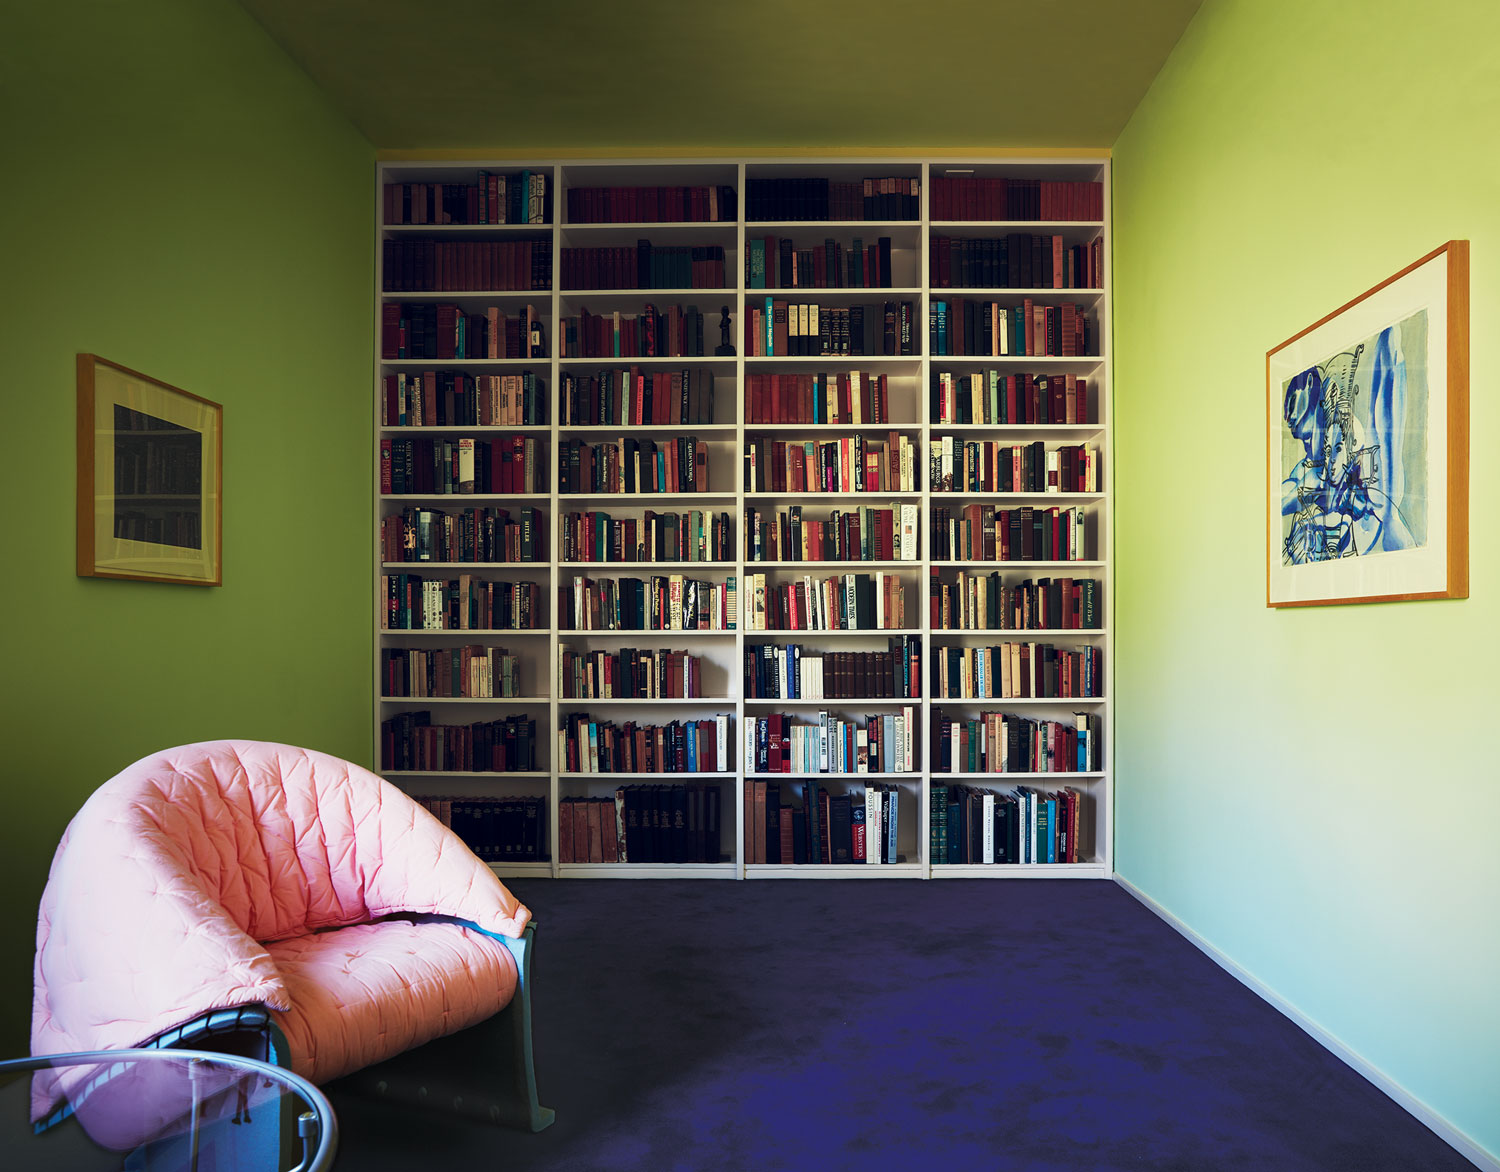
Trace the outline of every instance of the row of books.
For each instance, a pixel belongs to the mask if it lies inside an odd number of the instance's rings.
[[[1043,441],[1011,445],[982,440],[965,440],[950,435],[929,439],[929,486],[933,492],[1069,493],[1098,493],[1100,477],[1096,450],[1090,445],[1063,445],[1048,449]]]
[[[1055,306],[1036,303],[1027,297],[1020,305],[1008,306],[999,302],[959,298],[932,300],[929,306],[929,353],[933,356],[1034,356],[1071,357],[1092,355],[1097,338],[1085,308],[1069,301]]]
[[[1090,289],[1101,288],[1102,239],[1069,246],[1061,235],[1015,233],[995,238],[963,238],[934,235],[929,244],[929,283],[933,288]]]
[[[561,253],[562,288],[569,290],[676,289],[721,289],[725,287],[725,251],[723,245],[677,246],[653,245],[650,240],[640,239],[634,246],[562,248]]]
[[[450,510],[409,507],[381,518],[382,561],[389,563],[444,562],[471,563],[543,563],[547,561],[546,537],[540,513],[534,508],[511,509],[488,507]]]
[[[186,508],[163,500],[146,505],[125,506],[122,500],[117,502],[113,518],[113,537],[117,539],[168,545],[197,550],[203,549],[202,512],[199,496],[194,492],[145,487],[150,481],[133,480],[128,482],[136,487],[125,490],[122,496],[133,492],[138,493],[179,497],[187,502]]]
[[[695,307],[668,306],[662,310],[649,303],[639,316],[617,311],[596,315],[583,308],[577,316],[564,318],[560,328],[563,358],[699,357],[704,355],[704,315]]]
[[[491,580],[464,573],[453,579],[432,579],[413,574],[397,573],[380,576],[385,607],[382,616],[383,630],[526,630],[547,628],[546,589],[540,582]]]
[[[921,698],[922,654],[920,638],[914,635],[889,636],[887,651],[806,651],[800,643],[781,646],[770,643],[748,646],[745,651],[744,694],[745,698],[820,700],[824,699]]]
[[[745,509],[745,558],[752,562],[779,561],[798,562],[831,561],[920,561],[919,535],[917,531],[918,505],[909,503],[831,511],[826,519],[804,519],[802,507],[797,505],[773,511],[750,508]]]
[[[916,707],[903,705],[898,711],[867,715],[862,726],[857,718],[824,711],[809,720],[795,720],[786,714],[772,714],[747,721],[745,752],[746,773],[828,774],[905,773],[915,770],[918,723]]]
[[[953,580],[944,580],[940,569],[931,567],[929,582],[930,622],[933,630],[1097,630],[1103,623],[1098,580],[1091,578],[1029,578],[1007,585],[1001,572],[974,573],[960,569]]]
[[[903,860],[899,852],[899,829],[903,802],[900,789],[892,784],[867,783],[834,793],[814,778],[803,781],[746,779],[744,783],[745,822],[743,852],[747,864],[814,865],[844,864],[889,865]],[[792,799],[800,794],[801,802],[795,806]]]
[[[1029,718],[1002,712],[985,712],[976,717],[951,717],[938,708],[932,712],[931,770],[935,773],[1053,773],[1098,771],[1101,758],[1099,715],[1091,713],[1074,713],[1072,726],[1056,720]]]
[[[1004,221],[1015,220],[1096,221],[1103,219],[1103,184],[1093,180],[1045,180],[998,176],[934,176],[932,180],[929,215],[932,220]]]
[[[671,371],[648,371],[634,365],[627,368],[603,369],[588,375],[565,370],[561,377],[559,422],[564,427],[618,424],[632,426],[712,424],[715,418],[714,373],[710,368],[694,367]]]
[[[428,711],[401,712],[381,722],[381,769],[391,771],[496,772],[531,772],[540,769],[536,719],[521,713],[496,720],[462,725],[433,724]]]
[[[414,800],[456,833],[481,860],[489,863],[515,861],[550,861],[550,847],[548,839],[548,798],[536,795],[515,795],[506,797],[414,796]]]
[[[777,424],[794,423],[865,425],[889,423],[890,419],[888,375],[867,372],[850,371],[831,373],[750,373],[745,376],[745,413],[747,423]]]
[[[532,304],[517,312],[508,312],[495,305],[471,314],[454,304],[422,302],[386,302],[381,307],[381,352],[383,361],[430,360],[439,361],[461,361],[506,358],[546,357],[546,352],[542,313]]]
[[[480,171],[478,183],[409,182],[385,184],[383,190],[383,222],[387,225],[450,225],[545,224],[551,221],[551,182],[548,174],[527,169],[508,173]]]
[[[549,291],[552,287],[552,252],[550,240],[462,241],[419,239],[387,239],[382,242],[382,290],[386,292],[446,292]]]
[[[402,372],[382,376],[382,427],[457,426],[499,426],[542,425],[546,423],[546,393],[544,381],[532,371],[501,375],[472,375],[465,372],[441,371],[409,374]]]
[[[971,372],[933,371],[930,385],[929,418],[937,424],[1040,425],[1098,423],[1098,403],[1090,397],[1087,377],[1070,374],[1041,375],[990,370]]]
[[[383,494],[439,494],[542,493],[546,491],[542,454],[547,446],[544,440],[534,436],[515,435],[483,439],[468,437],[382,437],[380,441],[380,487]]]
[[[659,439],[624,437],[611,441],[589,442],[575,438],[563,440],[560,445],[558,463],[558,489],[563,494],[678,493],[708,492],[710,488],[707,442],[689,434]]]
[[[886,356],[912,356],[918,353],[914,327],[915,309],[912,301],[887,301],[880,304],[842,306],[790,301],[766,296],[762,304],[747,299],[743,327],[747,357]]]
[[[601,186],[570,187],[566,193],[567,222],[574,224],[631,223],[729,222],[737,219],[736,192],[731,185],[677,185],[673,186]]]
[[[721,863],[722,792],[717,785],[701,783],[681,784],[639,784],[618,787],[612,797],[569,797],[559,801],[559,862],[654,864]]]
[[[961,507],[933,506],[928,536],[933,560],[947,560],[1016,562],[1025,561],[1076,561],[1088,558],[1085,514],[1082,506],[1037,508],[1026,506],[1001,509],[987,503],[975,503]]]
[[[644,631],[735,630],[738,604],[736,578],[732,575],[719,582],[691,578],[678,574],[653,576],[649,581],[631,577],[592,580],[580,576],[559,588],[558,619],[559,629],[573,631]]]
[[[929,847],[934,864],[1045,864],[1086,862],[1092,855],[1093,819],[1091,799],[1075,786],[1047,792],[1030,786],[1017,786],[1008,793],[967,785],[947,786],[934,784],[930,791]]]
[[[451,648],[383,648],[381,669],[384,696],[424,698],[514,698],[522,695],[519,657],[503,648],[476,644]]]
[[[829,440],[787,441],[756,437],[747,442],[743,453],[745,490],[749,492],[916,492],[915,442],[905,435],[891,431],[884,442],[871,439],[860,433]]]
[[[726,512],[714,514],[699,509],[678,513],[658,513],[648,509],[639,517],[616,517],[601,511],[566,513],[560,520],[561,560],[566,563],[625,563],[731,561],[734,550],[730,515]]]
[[[891,288],[892,284],[891,269],[891,237],[883,236],[868,244],[856,237],[848,248],[831,238],[825,239],[820,246],[799,248],[792,238],[768,236],[748,239],[745,245],[745,288],[753,289]]]
[[[564,645],[559,652],[559,695],[564,699],[659,698],[694,698],[702,696],[701,660],[684,650],[621,648],[615,651],[597,650],[579,651]]]
[[[854,181],[833,180],[825,177],[765,178],[747,177],[745,187],[747,221],[870,221],[915,220],[920,217],[920,179],[914,175],[889,177],[870,177]]]
[[[693,773],[726,772],[731,751],[729,714],[696,720],[674,721],[664,725],[640,724],[630,720],[617,727],[612,721],[592,719],[587,712],[570,713],[558,733],[559,760],[571,774],[662,773]]]
[[[880,571],[873,573],[851,573],[821,578],[804,575],[799,581],[770,581],[765,573],[746,575],[745,622],[747,631],[817,630],[902,630],[908,626],[906,586],[897,574]]]
[[[1072,650],[1045,643],[1006,642],[995,646],[973,647],[948,646],[935,649],[932,659],[932,696],[941,699],[1090,698],[1102,695],[1102,650],[1094,644]]]

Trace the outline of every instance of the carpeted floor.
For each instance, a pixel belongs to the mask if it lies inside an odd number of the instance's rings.
[[[338,1172],[389,1172],[450,1167],[524,1170],[835,1170],[1183,1170],[1473,1172],[1469,1162],[1112,883],[1065,881],[516,881],[509,885],[537,916],[535,1031],[541,1100],[558,1113],[551,1129],[531,1136],[332,1094],[342,1130]]]

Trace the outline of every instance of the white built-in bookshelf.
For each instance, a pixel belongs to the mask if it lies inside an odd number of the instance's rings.
[[[386,162],[378,166],[376,308],[375,759],[382,774],[450,821],[502,876],[779,878],[1107,877],[1113,873],[1112,551],[1108,158]],[[649,614],[656,598],[671,629],[625,629],[612,615]],[[865,862],[808,862],[810,851],[854,849],[863,828]],[[718,353],[724,307],[732,354]],[[620,695],[633,679],[653,698]]]

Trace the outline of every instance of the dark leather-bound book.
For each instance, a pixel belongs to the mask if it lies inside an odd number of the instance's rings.
[[[852,815],[851,796],[847,793],[828,795],[829,835],[830,862],[837,864],[847,864],[854,861],[852,834]]]

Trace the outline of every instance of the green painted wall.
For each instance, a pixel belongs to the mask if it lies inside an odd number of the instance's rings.
[[[1119,874],[1491,1153],[1500,1153],[1500,913],[1500,788],[1491,744],[1500,635],[1500,537],[1489,512],[1500,491],[1500,468],[1484,454],[1497,419],[1495,330],[1500,304],[1500,158],[1488,142],[1500,118],[1500,9],[1488,4],[1307,4],[1297,0],[1208,0],[1116,144],[1115,191],[1118,795],[1116,843]],[[1266,351],[1452,237],[1472,240],[1471,599],[1273,611],[1264,605],[1264,375]]]
[[[370,674],[369,497],[373,152],[239,7],[226,0],[10,6],[0,44],[0,113],[7,160],[0,198],[4,253],[0,266],[0,372],[6,453],[0,483],[7,507],[0,721],[4,735],[0,886],[0,1053],[25,1053],[36,909],[53,849],[66,823],[89,792],[135,758],[178,743],[225,736],[286,740],[368,761],[371,744]],[[224,587],[219,589],[79,579],[74,569],[75,352],[93,352],[224,404]]]

